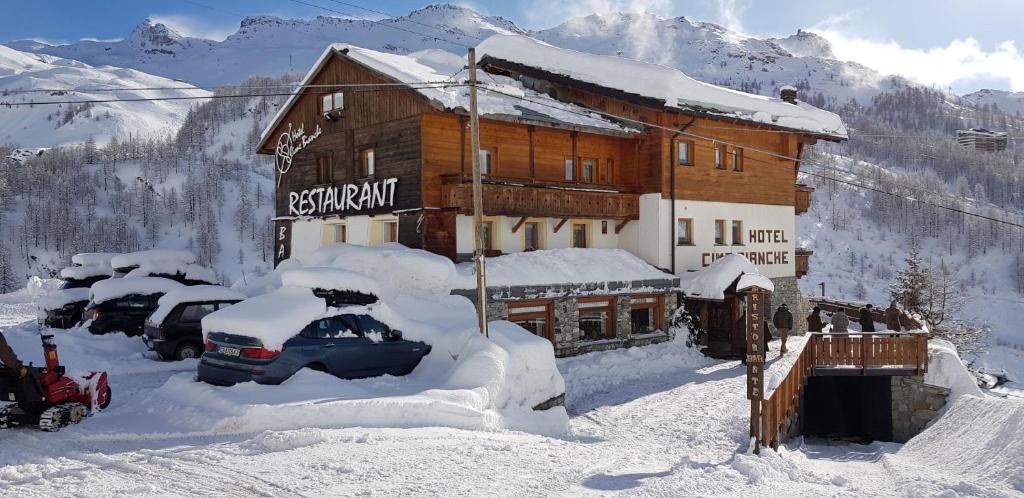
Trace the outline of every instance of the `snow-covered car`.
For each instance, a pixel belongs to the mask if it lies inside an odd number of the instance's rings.
[[[244,300],[246,296],[221,286],[199,285],[172,291],[159,298],[158,307],[145,321],[143,338],[149,349],[155,351],[163,360],[182,360],[190,358],[197,358],[204,352],[201,319],[209,314]]]
[[[109,261],[113,254],[103,253],[84,253],[74,255],[72,259],[74,265],[61,270],[60,275],[64,282],[60,289],[51,292],[41,297],[38,302],[39,312],[39,322],[43,325],[54,328],[69,328],[78,324],[85,308],[89,301],[89,289],[94,283],[111,278],[112,272]]]
[[[160,277],[139,277],[111,279],[98,282],[90,288],[90,301],[83,312],[82,321],[92,334],[103,334],[115,332],[122,332],[129,336],[137,336],[142,334],[145,319],[157,308],[159,298],[167,293],[184,287],[181,283]]]
[[[195,263],[195,256],[192,252],[185,250],[154,249],[119,255],[111,259],[111,264],[116,275],[127,277],[157,277],[170,279],[186,285],[205,285],[218,284],[217,276],[213,270]]]

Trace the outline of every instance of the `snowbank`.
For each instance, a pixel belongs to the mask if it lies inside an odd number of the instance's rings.
[[[203,317],[204,335],[214,331],[258,337],[268,349],[277,349],[313,320],[346,312],[365,313],[403,333],[405,339],[430,343],[431,351],[408,376],[345,381],[336,379],[324,382],[322,375],[304,372],[280,386],[239,385],[227,389],[173,380],[153,394],[186,413],[204,413],[188,430],[215,433],[227,431],[290,427],[367,425],[402,427],[433,425],[492,430],[515,429],[545,433],[561,433],[567,431],[568,418],[562,406],[539,412],[531,408],[565,392],[565,385],[555,363],[552,343],[508,322],[492,322],[490,339],[478,334],[475,309],[467,298],[450,295],[449,281],[453,279],[456,267],[444,257],[394,244],[374,248],[337,244],[318,250],[304,260],[309,266],[280,272],[282,287]],[[333,308],[311,291],[312,286],[364,291],[374,289],[381,300],[370,305]],[[212,412],[198,402],[207,399],[217,399]],[[229,423],[208,416],[220,410]]]
[[[663,279],[673,279],[672,275],[661,271],[623,249],[563,248],[509,254],[486,259],[487,286],[545,285],[569,283],[593,283]],[[471,289],[476,287],[473,263],[462,263],[457,267],[458,273],[454,287],[460,289]]]
[[[155,277],[137,277],[135,278],[123,278],[103,280],[93,284],[90,290],[90,300],[97,304],[132,294],[148,295],[168,292],[182,288],[182,284],[165,278]]]
[[[42,318],[47,310],[52,310],[59,309],[68,304],[81,301],[88,301],[90,298],[90,288],[73,288],[71,289],[60,289],[49,292],[39,297],[37,304]]]
[[[964,395],[983,396],[975,378],[966,368],[952,343],[941,339],[930,339],[928,343],[929,363],[924,379],[926,384],[949,388],[951,390],[950,401]]]
[[[221,286],[211,285],[198,285],[196,286],[186,286],[169,292],[159,298],[158,307],[150,316],[148,320],[159,325],[174,308],[183,303],[218,301],[240,301],[246,299],[245,295]]]
[[[751,285],[755,283],[759,286],[768,285],[767,290],[775,290],[769,279],[766,284],[763,279],[759,279],[754,276],[760,276],[758,269],[744,256],[737,254],[728,254],[715,261],[710,265],[698,271],[685,274],[680,277],[682,290],[688,296],[702,299],[723,300],[725,291],[742,276],[751,275],[744,284]]]
[[[282,283],[281,278],[284,273],[290,270],[301,269],[303,264],[298,260],[289,258],[280,262],[274,270],[260,275],[255,275],[251,276],[245,275],[234,283],[231,287],[231,289],[251,297],[267,293],[281,287]]]
[[[195,263],[196,257],[191,251],[185,250],[154,249],[118,255],[111,258],[110,263],[113,268],[118,269],[134,268],[144,266],[156,266],[170,264],[190,264]]]
[[[579,81],[663,101],[666,107],[702,111],[727,117],[842,138],[847,138],[847,131],[838,115],[801,102],[790,103],[777,99],[733,90],[697,81],[674,68],[620,57],[590,54],[556,47],[526,36],[497,34],[490,37],[477,46],[478,57],[482,60],[488,57],[529,66]]]

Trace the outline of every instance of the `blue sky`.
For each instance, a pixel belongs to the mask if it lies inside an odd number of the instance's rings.
[[[815,30],[830,39],[839,58],[857,61],[887,73],[901,73],[925,83],[961,91],[989,87],[1024,91],[1024,42],[1024,0],[929,0],[535,0],[513,1],[471,0],[454,2],[491,15],[500,15],[529,28],[547,28],[573,16],[616,10],[650,11],[667,16],[681,16],[718,23],[746,34],[758,36],[788,34],[800,28]],[[46,0],[35,2],[19,2],[17,8],[4,8],[0,23],[0,40],[32,38],[56,42],[69,42],[84,38],[113,39],[124,37],[144,18],[151,17],[193,36],[221,38],[234,31],[243,15],[268,14],[284,17],[309,17],[338,14],[286,0],[108,0],[96,1]],[[430,2],[406,0],[379,1],[349,0],[344,1],[399,15]],[[301,0],[360,17],[376,15],[328,0]]]

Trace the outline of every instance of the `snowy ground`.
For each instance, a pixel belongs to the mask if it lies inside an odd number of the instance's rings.
[[[151,360],[138,342],[121,336],[99,337],[73,334],[61,348],[62,359],[71,369],[100,368],[110,369],[115,395],[111,408],[80,425],[55,434],[22,429],[0,432],[0,496],[216,495],[221,496],[469,496],[638,495],[661,496],[748,496],[755,492],[794,496],[1011,496],[1024,490],[1020,463],[1024,458],[1024,402],[963,396],[933,428],[905,446],[885,443],[862,446],[795,443],[778,454],[747,455],[747,402],[744,398],[744,369],[736,362],[718,362],[700,356],[679,341],[648,347],[597,353],[559,361],[566,383],[572,433],[554,437],[507,431],[481,431],[431,427],[406,429],[343,427],[310,419],[306,428],[213,435],[174,435],[152,421],[167,420],[163,405],[138,406],[150,393],[194,368],[194,363],[162,363]],[[31,326],[9,326],[35,318],[30,307],[5,303],[0,322],[25,360],[40,361]],[[107,431],[114,422],[124,425],[122,431]],[[775,363],[776,343],[768,361]],[[113,350],[123,357],[106,358]]]

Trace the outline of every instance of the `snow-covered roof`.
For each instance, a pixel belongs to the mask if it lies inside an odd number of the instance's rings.
[[[63,268],[60,272],[60,277],[67,280],[68,279],[81,280],[98,276],[112,276],[112,269],[108,266],[103,266],[97,265],[93,266],[74,266]]]
[[[171,291],[160,297],[158,301],[158,308],[150,315],[149,320],[159,325],[174,308],[183,303],[226,301],[240,301],[246,299],[245,295],[222,286],[216,285],[199,285],[195,286],[187,286]]]
[[[81,266],[111,266],[111,259],[119,255],[121,253],[98,252],[93,253],[81,253],[73,255],[71,259],[73,264]]]
[[[695,272],[685,274],[680,277],[682,290],[687,297],[711,300],[723,300],[725,291],[738,280],[737,290],[757,286],[773,292],[774,287],[769,279],[760,274],[757,268],[744,256],[737,254],[728,254],[716,260],[707,267]]]
[[[426,50],[406,55],[390,54],[343,43],[329,45],[301,82],[307,86],[333,56],[342,55],[397,82],[411,84],[450,82],[452,86],[433,85],[410,88],[425,97],[436,107],[443,110],[469,109],[469,88],[462,84],[468,77],[464,58],[441,50]],[[604,118],[582,107],[562,102],[527,88],[512,78],[488,74],[480,71],[477,77],[489,87],[507,95],[484,91],[478,92],[478,108],[481,116],[495,119],[508,118],[528,119],[534,122],[577,127],[599,131],[628,133],[637,131]],[[302,94],[297,92],[285,103],[263,131],[257,149],[263,148],[269,137]],[[537,102],[531,102],[515,97],[524,97]]]
[[[165,293],[184,287],[181,283],[169,279],[157,277],[138,277],[136,278],[122,278],[102,280],[92,285],[90,289],[90,299],[95,303],[100,303],[134,294],[147,295]]]
[[[266,349],[279,350],[286,341],[297,334],[310,322],[323,316],[327,309],[325,300],[315,296],[310,288],[286,286],[273,292],[248,299],[232,306],[205,316],[202,320],[202,327],[204,335],[214,332],[219,332],[259,338]]]
[[[658,269],[623,249],[571,248],[562,248],[508,254],[486,259],[487,286],[511,286],[597,283],[663,279],[673,279],[672,275]],[[467,289],[476,287],[473,263],[463,263],[458,266],[458,276],[454,288]]]
[[[338,268],[324,267],[310,267],[286,272],[282,274],[281,279],[283,286],[303,287],[311,289],[319,289],[358,292],[375,295],[380,295],[380,290],[376,281],[368,276]]]
[[[89,300],[90,292],[90,288],[74,288],[70,289],[64,289],[54,290],[40,296],[37,302],[38,309],[44,311],[58,309],[70,303]]]
[[[847,138],[847,131],[839,116],[803,102],[789,103],[782,100],[733,90],[698,81],[676,69],[665,66],[621,57],[592,54],[556,47],[523,35],[496,34],[479,44],[476,50],[479,58],[484,62],[487,57],[527,66],[582,82],[662,101],[666,107],[700,112],[841,139]]]
[[[188,264],[195,263],[196,257],[191,251],[185,250],[157,249],[153,249],[118,255],[111,258],[110,263],[113,268],[126,268],[139,267],[145,265],[149,265],[153,266],[167,264]]]

